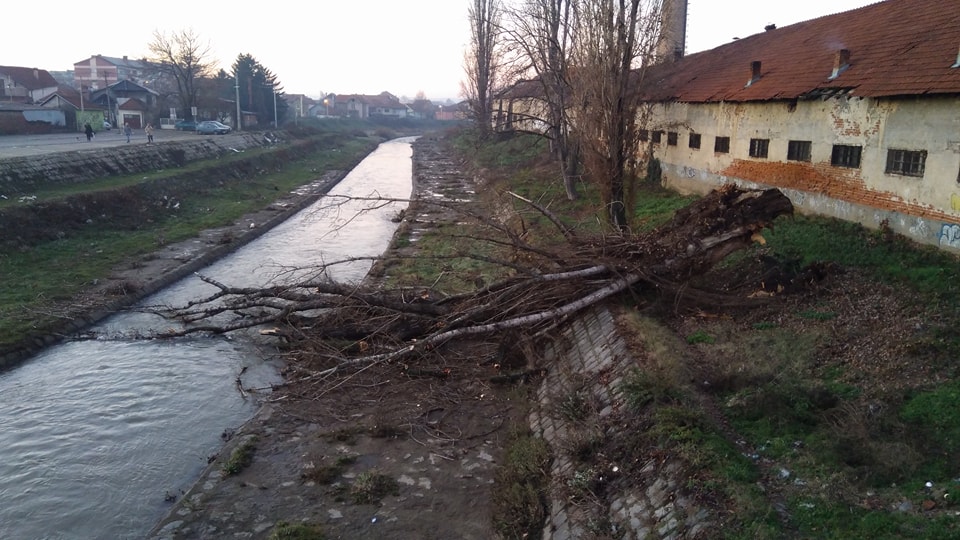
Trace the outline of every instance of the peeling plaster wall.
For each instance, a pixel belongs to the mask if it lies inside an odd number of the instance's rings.
[[[960,97],[926,97],[922,99],[881,100],[862,98],[837,97],[797,102],[687,104],[675,103],[655,105],[649,129],[678,132],[678,145],[653,144],[654,155],[661,161],[664,185],[686,193],[703,193],[731,181],[746,186],[781,188],[801,212],[837,217],[875,228],[885,221],[893,230],[921,242],[960,251]],[[922,150],[927,152],[923,178],[885,173],[887,149]],[[861,168],[849,168],[830,165],[834,144],[862,145]],[[811,141],[811,161],[786,161],[790,140]],[[750,138],[770,139],[767,159],[749,157]],[[730,136],[730,153],[714,153],[714,141],[717,136]],[[689,132],[701,133],[701,149],[689,149]]]

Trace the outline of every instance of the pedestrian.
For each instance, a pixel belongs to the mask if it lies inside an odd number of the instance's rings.
[[[132,130],[128,123],[125,123],[124,126],[123,131],[126,137],[126,143],[130,143],[132,132]]]
[[[153,141],[153,128],[152,124],[148,123],[145,129],[145,132],[147,136],[148,142],[147,144],[151,144]]]
[[[88,123],[86,123],[84,127],[84,131],[88,142],[92,140],[94,134],[92,126]]]

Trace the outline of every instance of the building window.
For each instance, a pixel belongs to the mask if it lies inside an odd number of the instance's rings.
[[[641,142],[645,142],[649,140],[649,136],[650,134],[649,130],[645,129],[641,130],[639,135],[639,139]]]
[[[750,157],[759,158],[766,158],[768,154],[769,139],[751,139],[749,153]]]
[[[730,137],[716,137],[715,139],[714,152],[721,153],[728,153],[730,146]]]
[[[802,161],[807,162],[811,161],[811,141],[794,141],[792,140],[788,142],[788,147],[787,160],[796,161]]]
[[[660,144],[662,139],[662,136],[663,132],[658,130],[659,131],[653,131],[652,134],[652,142],[655,144]]]
[[[668,132],[667,135],[667,144],[670,146],[677,146],[678,142],[678,133],[676,132]]]
[[[885,173],[893,174],[922,177],[924,173],[925,162],[927,151],[919,151],[899,150],[889,149],[888,153]]]
[[[860,168],[862,147],[851,145],[834,145],[832,150],[831,165],[841,167],[856,168]]]
[[[701,135],[697,133],[689,133],[689,147],[695,149],[699,149],[701,145]]]

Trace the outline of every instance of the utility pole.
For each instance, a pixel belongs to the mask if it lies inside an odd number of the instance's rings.
[[[236,102],[237,115],[236,120],[236,127],[237,131],[241,131],[242,127],[241,120],[241,111],[239,85],[239,75],[238,70],[235,73],[235,80]]]

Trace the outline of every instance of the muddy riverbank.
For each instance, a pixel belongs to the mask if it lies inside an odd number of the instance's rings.
[[[267,538],[279,523],[309,523],[319,526],[329,538],[468,538],[485,539],[494,537],[489,498],[505,437],[520,403],[488,386],[482,378],[463,373],[444,379],[410,377],[397,366],[382,366],[355,374],[319,399],[302,400],[300,383],[279,389],[265,399],[263,407],[254,419],[236,432],[190,491],[180,495],[169,516],[156,527],[152,538],[216,538],[241,534],[249,538]],[[415,142],[413,156],[416,193],[449,191],[453,185],[464,198],[475,186],[447,157],[439,140],[427,136]],[[443,216],[409,220],[423,211],[414,202],[405,214],[409,217],[399,234],[413,236],[419,227],[432,227]],[[225,473],[225,464],[242,448],[252,450],[250,465],[235,475]],[[490,375],[465,355],[490,354],[490,351],[450,351],[450,366],[474,366],[480,374]]]

